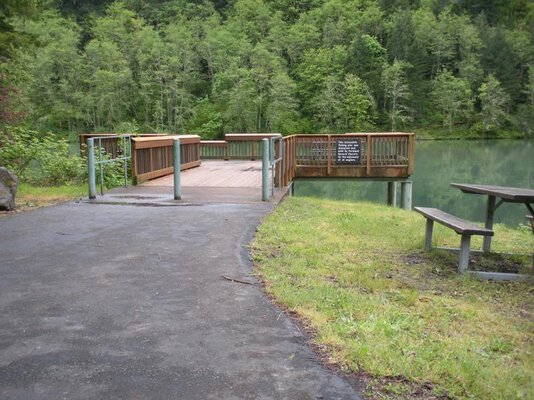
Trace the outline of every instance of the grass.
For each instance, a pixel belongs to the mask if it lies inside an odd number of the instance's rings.
[[[521,399],[534,398],[534,290],[532,284],[513,282],[504,283],[482,282],[456,275],[457,257],[439,251],[421,252],[424,233],[424,219],[416,213],[367,203],[347,203],[307,198],[289,198],[262,223],[252,244],[252,251],[257,273],[264,283],[267,292],[280,304],[299,317],[312,332],[314,344],[323,351],[328,360],[347,372],[355,373],[367,381],[367,397],[374,399],[428,399],[441,398],[464,399]],[[496,225],[493,250],[527,254],[531,253],[533,246],[532,234],[526,225],[517,229]],[[459,235],[437,224],[433,235],[439,245],[459,247]],[[524,270],[529,268],[529,256],[513,258]],[[473,247],[481,245],[481,238],[473,238]]]
[[[35,208],[43,207],[81,197],[86,196],[87,192],[87,188],[85,184],[81,185],[67,186],[68,185],[48,187],[42,187],[30,185],[25,183],[21,183],[18,188],[16,198],[16,211],[26,211]],[[5,212],[0,212],[0,216],[8,214]]]

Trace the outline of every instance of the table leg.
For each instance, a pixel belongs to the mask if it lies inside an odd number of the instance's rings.
[[[488,198],[486,214],[485,228],[489,229],[493,229],[493,220],[495,208],[496,200],[496,196],[489,195]],[[490,252],[491,245],[491,241],[492,237],[490,236],[484,236],[482,250],[485,252]]]

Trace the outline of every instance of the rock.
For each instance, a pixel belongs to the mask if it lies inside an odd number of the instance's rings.
[[[15,175],[14,175],[5,168],[0,166],[0,210],[13,210],[15,207],[15,198],[17,190],[18,184],[18,180]]]

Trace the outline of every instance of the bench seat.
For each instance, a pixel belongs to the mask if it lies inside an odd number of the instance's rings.
[[[467,221],[438,209],[434,208],[420,207],[415,207],[414,210],[424,216],[427,220],[424,247],[425,252],[431,250],[433,227],[434,222],[439,223],[455,231],[456,233],[461,235],[460,257],[459,259],[458,272],[462,273],[468,268],[470,248],[470,240],[472,235],[489,236],[493,236],[494,232],[489,229],[481,227],[469,221]]]
[[[472,222],[467,221],[438,209],[434,208],[416,207],[413,209],[427,218],[439,223],[453,230],[459,234],[465,234],[487,236],[493,236],[494,232],[489,229],[480,227]]]

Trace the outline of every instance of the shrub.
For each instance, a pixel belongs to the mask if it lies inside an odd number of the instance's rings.
[[[69,146],[67,141],[49,132],[42,134],[32,130],[20,127],[7,127],[0,131],[0,165],[4,166],[12,171],[23,181],[27,183],[44,186],[67,184],[78,184],[84,181],[85,175],[84,162],[81,157],[69,153]]]

